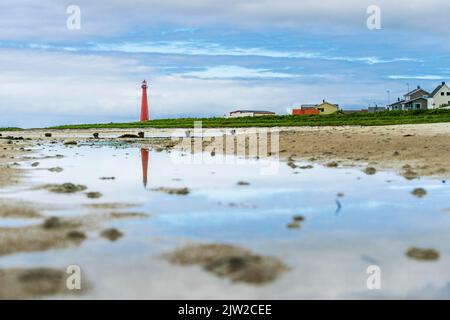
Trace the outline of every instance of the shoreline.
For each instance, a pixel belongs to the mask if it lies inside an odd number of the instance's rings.
[[[424,176],[443,179],[450,178],[450,166],[448,162],[450,155],[450,123],[401,125],[377,126],[293,127],[265,128],[256,127],[242,128],[203,128],[205,145],[207,145],[213,135],[220,136],[224,134],[231,135],[245,135],[260,130],[268,130],[269,134],[275,130],[279,133],[279,148],[278,157],[282,162],[302,161],[340,167],[371,167],[381,171],[394,171],[406,177],[413,178]],[[0,139],[0,164],[4,173],[11,178],[3,178],[0,185],[10,182],[22,171],[13,167],[5,168],[4,162],[8,162],[9,158],[25,153],[16,147],[30,146],[38,142],[76,140],[83,142],[102,141],[112,142],[119,141],[125,141],[133,145],[166,149],[174,148],[174,144],[171,140],[171,134],[176,131],[179,136],[187,132],[194,134],[194,130],[176,129],[135,128],[137,129],[68,129],[60,130],[34,129],[19,131],[3,132],[3,138],[7,136],[20,137],[31,140],[25,140],[13,141],[13,147],[9,146],[8,150],[2,150],[7,139]],[[139,131],[145,132],[146,138],[140,139],[117,139],[121,134],[133,134],[137,135]],[[100,139],[93,139],[93,133],[99,133]],[[45,137],[45,133],[51,133],[53,137]],[[151,136],[165,136],[161,139]]]

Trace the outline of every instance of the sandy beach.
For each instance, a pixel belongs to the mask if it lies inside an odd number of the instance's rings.
[[[450,124],[446,123],[439,124],[426,124],[383,126],[297,127],[283,127],[267,130],[279,130],[279,158],[284,161],[288,159],[303,160],[325,164],[335,162],[340,166],[370,166],[380,170],[394,170],[401,173],[409,171],[410,175],[423,176],[431,176],[439,178],[447,178],[450,174],[450,167],[447,162],[450,155]],[[139,131],[145,132],[146,139],[124,139],[131,143],[152,147],[172,148],[174,144],[169,137],[174,131],[181,132],[193,130],[176,129],[97,129],[93,130],[35,130],[4,132],[2,136],[22,137],[31,141],[13,141],[11,145],[6,139],[0,140],[0,163],[11,162],[11,157],[15,157],[25,152],[23,148],[38,143],[49,141],[65,141],[69,139],[74,139],[78,141],[92,141],[93,133],[98,133],[101,139],[107,141],[115,141],[117,137],[126,134],[132,134],[137,135]],[[2,169],[4,173],[2,180],[12,181],[18,172],[15,168],[6,168],[3,164]],[[204,141],[209,142],[208,133],[217,133],[230,134],[230,129],[204,129]],[[235,129],[235,135],[241,134],[246,135],[261,129],[257,128]],[[168,137],[164,139],[156,139],[148,138],[149,135],[160,135]],[[52,137],[45,137],[45,133],[51,133]]]

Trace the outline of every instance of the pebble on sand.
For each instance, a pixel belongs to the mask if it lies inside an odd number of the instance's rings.
[[[45,185],[44,188],[51,192],[58,193],[74,193],[83,191],[87,189],[87,187],[83,185],[78,185],[71,183],[65,183],[63,184],[53,184]]]
[[[0,299],[34,299],[48,296],[68,293],[66,285],[66,275],[64,271],[58,269],[42,268],[35,268],[31,269],[4,269],[0,270]]]
[[[239,181],[238,180],[237,185],[242,186],[246,186],[250,185],[250,183],[245,181]]]
[[[111,241],[115,241],[122,237],[123,235],[123,233],[118,230],[114,228],[110,228],[102,231],[101,234],[102,237],[107,239]]]
[[[302,215],[295,215],[294,217],[293,215],[293,220],[299,222],[306,220],[304,219],[306,218]]]
[[[407,170],[402,174],[404,178],[406,178],[408,180],[413,180],[417,178],[418,178],[418,174],[415,172],[409,169]]]
[[[425,197],[427,195],[427,191],[425,189],[421,188],[417,188],[415,189],[410,193],[413,195],[419,198]]]
[[[406,255],[410,258],[415,260],[428,261],[434,261],[439,259],[440,255],[436,250],[432,249],[427,249],[414,247],[409,249],[406,253]]]
[[[72,221],[68,221],[61,219],[57,217],[51,217],[46,219],[42,225],[43,228],[49,230],[55,229],[72,228],[77,227],[81,224]]]
[[[375,175],[377,171],[376,168],[372,167],[368,167],[363,170],[366,175]]]
[[[87,195],[86,196],[91,199],[97,199],[103,196],[102,195],[100,192],[89,192],[85,194]]]
[[[164,187],[160,187],[158,188],[154,188],[150,190],[158,192],[163,192],[172,195],[186,195],[190,193],[189,189],[185,187],[183,188],[172,188]]]
[[[122,139],[131,138],[141,138],[137,135],[133,134],[125,134],[118,137],[119,138],[124,138]]]
[[[298,221],[295,221],[290,223],[287,225],[288,230],[289,229],[299,229],[300,227],[300,223]]]
[[[64,143],[64,145],[76,145],[78,144],[77,141],[73,140],[66,140]]]
[[[284,272],[290,270],[285,264],[276,258],[258,255],[256,255],[246,249],[234,246],[222,244],[205,244],[201,245],[190,245],[164,256],[169,262],[183,266],[196,265],[203,267],[203,269],[218,276],[228,278],[234,282],[242,282],[257,285],[265,284],[274,281]]]
[[[339,166],[337,162],[330,162],[326,164],[326,167],[331,168],[337,168]]]
[[[67,239],[77,241],[82,241],[86,239],[87,238],[85,234],[83,232],[79,231],[71,231],[66,234]]]

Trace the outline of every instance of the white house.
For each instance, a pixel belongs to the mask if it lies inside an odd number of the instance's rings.
[[[439,108],[443,106],[450,106],[450,87],[444,82],[442,82],[429,96],[428,101],[428,109],[434,109]]]
[[[230,118],[237,117],[250,117],[267,116],[271,116],[276,114],[273,112],[267,111],[247,110],[238,110],[230,112],[229,116]]]

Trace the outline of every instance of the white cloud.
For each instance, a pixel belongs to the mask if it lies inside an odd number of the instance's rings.
[[[168,54],[191,55],[220,56],[234,56],[238,57],[247,56],[254,56],[274,58],[290,58],[309,59],[333,61],[354,62],[364,63],[370,65],[397,62],[408,62],[417,61],[416,59],[403,57],[389,59],[371,56],[365,56],[361,57],[353,56],[336,56],[324,54],[316,51],[284,51],[253,47],[240,47],[236,46],[230,47],[215,43],[210,43],[202,41],[173,41],[171,42],[148,42],[144,43],[138,42],[133,43],[129,42],[121,43],[104,43],[94,45],[91,49],[98,51],[111,51],[129,53],[147,53]]]
[[[3,71],[0,75],[0,113],[16,114],[16,118],[20,119],[22,114],[30,115],[35,114],[55,119],[64,116],[89,117],[93,123],[98,119],[135,118],[139,110],[140,82],[144,77],[150,80],[149,96],[151,117],[176,117],[181,115],[220,116],[237,107],[255,109],[268,109],[284,114],[287,107],[292,107],[305,103],[320,102],[323,98],[345,106],[358,104],[368,91],[384,93],[385,89],[382,84],[355,84],[349,92],[346,82],[327,83],[325,92],[322,85],[307,82],[271,80],[261,81],[206,78],[205,79],[176,76],[157,75],[151,68],[134,59],[70,53],[60,53],[32,50],[7,50],[0,52],[0,67]],[[234,68],[233,72],[249,73],[262,72],[243,68]],[[223,71],[212,68],[209,75]],[[28,125],[40,125],[35,123]]]
[[[113,120],[119,117],[133,118],[139,111],[140,82],[144,77],[150,80],[149,96],[151,116],[160,117],[186,115],[209,116],[220,116],[237,107],[274,110],[284,115],[286,107],[297,106],[302,103],[317,102],[325,98],[343,104],[355,104],[361,96],[349,93],[346,83],[318,86],[312,83],[303,83],[274,79],[269,81],[221,79],[216,79],[213,74],[221,75],[223,71],[212,68],[204,74],[205,79],[158,75],[147,66],[134,59],[72,53],[60,53],[35,50],[2,50],[0,54],[0,83],[0,112],[19,115],[40,114],[52,119],[61,116],[89,116],[93,122],[100,118]],[[236,72],[247,76],[266,71],[234,67],[230,76],[236,76]],[[377,88],[369,84],[356,86],[355,92],[372,92]],[[30,123],[36,126],[40,123]]]
[[[416,80],[441,80],[449,78],[449,76],[435,75],[391,75],[387,78],[395,80],[409,80],[407,79]]]
[[[209,67],[203,70],[186,72],[180,75],[186,76],[207,79],[247,78],[292,78],[299,77],[298,75],[286,73],[278,72],[274,72],[269,69],[253,69],[230,65],[221,65],[217,66]]]
[[[70,41],[82,37],[86,38],[95,35],[102,37],[116,34],[125,34],[137,27],[143,29],[158,25],[162,23],[180,25],[179,29],[216,26],[230,26],[234,28],[264,29],[277,28],[306,28],[313,33],[335,33],[340,30],[352,30],[366,31],[367,7],[373,4],[373,0],[324,0],[320,1],[314,0],[193,0],[189,1],[179,0],[132,0],[128,1],[116,0],[91,1],[85,0],[76,1],[82,11],[82,29],[76,32],[66,30],[66,6],[72,3],[47,0],[36,1],[26,0],[3,0],[0,4],[0,39],[36,38],[43,39],[54,39]],[[380,0],[376,3],[381,7],[383,29],[399,29],[446,34],[446,25],[450,8],[450,2],[443,0],[430,0],[425,3],[421,0]]]

